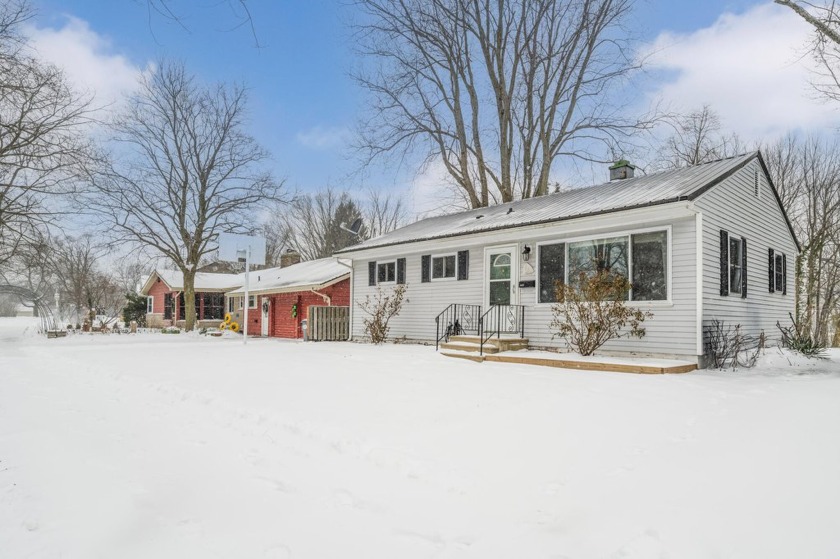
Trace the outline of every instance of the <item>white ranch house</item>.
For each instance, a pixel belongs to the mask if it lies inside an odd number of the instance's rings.
[[[434,343],[441,333],[435,319],[450,325],[455,319],[466,332],[477,331],[479,316],[485,315],[484,330],[498,328],[503,336],[524,336],[532,347],[566,347],[549,329],[555,282],[601,266],[627,275],[634,286],[628,296],[630,302],[655,314],[645,322],[646,337],[608,341],[599,353],[676,358],[704,364],[704,328],[715,319],[740,326],[747,333],[777,338],[776,321],[786,324],[794,307],[794,263],[800,248],[759,151],[692,167],[634,178],[632,165],[611,169],[613,180],[605,184],[423,220],[344,250],[335,255],[352,265],[351,328],[353,337],[364,338],[363,315],[357,303],[378,289],[405,283],[407,300],[400,315],[392,319],[390,336]]]

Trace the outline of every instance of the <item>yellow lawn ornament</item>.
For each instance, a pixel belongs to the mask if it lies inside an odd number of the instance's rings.
[[[236,322],[231,322],[228,327],[230,330],[234,332],[238,332],[239,330],[239,324]]]
[[[230,313],[226,313],[224,317],[224,323],[226,324],[230,324],[232,320],[232,317]]]
[[[225,330],[227,328],[228,324],[227,322],[221,322],[219,326],[220,331],[221,330]]]

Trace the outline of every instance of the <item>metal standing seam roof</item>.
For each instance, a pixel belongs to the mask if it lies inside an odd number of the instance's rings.
[[[337,252],[343,254],[367,249],[542,223],[613,212],[647,206],[692,199],[741,168],[758,155],[758,151],[690,167],[610,182],[539,197],[425,219]]]

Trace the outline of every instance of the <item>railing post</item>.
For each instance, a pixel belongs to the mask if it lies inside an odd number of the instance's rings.
[[[439,317],[438,315],[435,319],[436,325],[436,351],[438,351],[439,335]]]

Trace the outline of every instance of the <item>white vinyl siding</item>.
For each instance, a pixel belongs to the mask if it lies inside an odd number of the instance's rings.
[[[763,330],[771,343],[778,338],[777,321],[784,325],[789,323],[788,313],[794,310],[794,299],[790,294],[770,293],[768,287],[768,249],[772,248],[786,254],[789,260],[796,257],[797,249],[769,183],[757,160],[754,160],[731,176],[699,197],[694,204],[703,212],[703,289],[704,293],[703,324],[707,327],[713,319],[717,319],[733,326],[740,323],[743,333],[756,336]],[[720,295],[720,230],[728,231],[730,235],[747,239],[747,275],[748,297]],[[793,266],[789,264],[786,271],[787,286],[793,285]],[[755,181],[757,171],[759,196],[755,196]]]
[[[415,243],[381,248],[354,260],[353,289],[354,304],[353,319],[353,337],[364,338],[363,320],[367,317],[357,304],[368,296],[375,296],[377,287],[368,285],[367,262],[372,261],[386,261],[397,256],[406,258],[406,297],[409,301],[398,316],[391,319],[391,336],[433,343],[435,335],[435,317],[451,303],[483,305],[486,286],[484,248],[517,241],[519,259],[524,245],[536,247],[565,239],[582,238],[585,234],[574,220],[565,222],[529,231],[501,231],[474,236],[470,239],[458,239],[458,250],[469,250],[469,279],[442,283],[421,283],[421,256],[430,253],[429,244]],[[653,311],[654,317],[644,323],[648,335],[641,339],[624,339],[611,341],[603,348],[604,352],[651,354],[692,358],[696,355],[696,294],[694,216],[672,220],[663,217],[628,224],[628,217],[616,216],[611,227],[591,232],[592,236],[607,237],[611,231],[624,236],[636,230],[670,230],[670,283],[671,299],[667,301],[637,301],[630,304]],[[564,341],[552,336],[549,326],[552,320],[551,304],[537,304],[538,286],[519,288],[517,283],[522,280],[537,280],[536,271],[528,273],[539,264],[532,254],[528,263],[520,262],[519,275],[514,281],[516,299],[525,306],[526,334],[532,346],[565,348]]]

